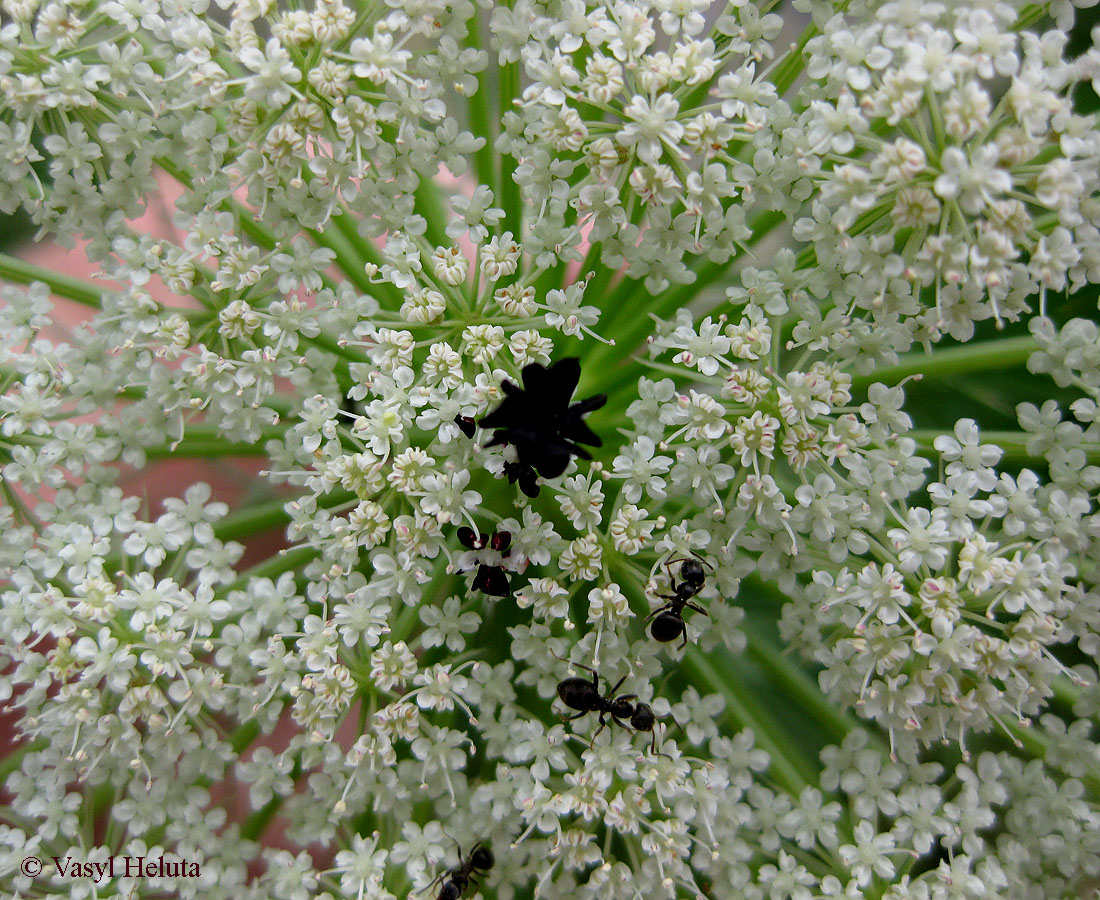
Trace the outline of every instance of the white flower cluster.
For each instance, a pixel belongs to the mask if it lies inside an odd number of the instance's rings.
[[[1050,456],[1052,472],[1072,472],[1073,483],[1044,484],[1028,469],[1015,476],[995,471],[1002,450],[981,442],[973,421],[959,421],[953,437],[939,436],[934,447],[945,467],[941,481],[924,486],[924,469],[899,390],[871,385],[868,404],[851,407],[851,378],[825,357],[803,371],[774,369],[773,338],[765,311],[749,303],[737,323],[707,318],[694,327],[686,314],[661,328],[652,352],[678,351],[672,361],[699,369],[698,383],[711,388],[678,394],[671,379],[643,383],[642,398],[629,409],[638,435],[615,465],[629,496],[692,492],[697,504],[713,507],[694,520],[709,534],[708,552],[730,567],[724,590],[736,591],[739,576],[765,576],[802,599],[784,608],[783,635],[825,666],[822,688],[880,722],[891,737],[964,741],[967,734],[1035,715],[1049,701],[1055,677],[1069,672],[1049,648],[1074,639],[1095,646],[1097,622],[1083,609],[1096,606],[1075,587],[1076,568],[1068,554],[1086,549],[1079,536],[1094,512],[1089,496],[1099,484],[1097,467],[1080,465],[1085,455]],[[1092,340],[1077,354],[1058,354],[1070,366],[1097,343],[1093,327]],[[793,575],[812,571],[809,587]],[[1040,414],[1023,408],[1022,421]]]
[[[420,3],[407,10],[379,4],[363,18],[341,0],[324,0],[309,8],[281,9],[271,2],[221,3],[228,16],[206,16],[206,5],[105,2],[90,15],[84,4],[12,0],[3,6],[8,21],[0,31],[0,82],[6,114],[0,125],[0,142],[10,169],[0,189],[0,211],[26,206],[40,224],[66,242],[79,233],[93,238],[93,252],[106,256],[105,238],[120,233],[156,187],[154,168],[165,170],[188,187],[190,212],[216,209],[240,188],[267,219],[322,229],[343,203],[355,210],[369,233],[425,227],[412,196],[420,174],[433,176],[441,162],[455,175],[464,173],[470,155],[485,141],[460,130],[443,99],[444,91],[474,82],[489,56],[472,48],[459,51],[475,8],[469,3]],[[256,250],[223,226],[210,232],[237,245],[223,251],[229,279],[216,281],[224,288],[257,273]],[[193,270],[201,239],[170,261]],[[406,47],[426,38],[440,43],[440,54],[414,53]],[[45,188],[33,164],[45,163],[51,180]]]
[[[778,153],[779,134],[793,119],[788,105],[777,97],[775,86],[762,77],[762,62],[775,56],[772,44],[782,29],[782,16],[762,13],[755,4],[733,4],[721,11],[701,2],[646,4],[619,2],[592,5],[566,0],[559,10],[524,0],[510,7],[496,6],[490,24],[499,63],[518,63],[530,80],[516,111],[506,113],[497,149],[516,160],[516,182],[524,199],[540,211],[536,240],[552,238],[556,253],[573,253],[583,237],[598,249],[602,263],[644,280],[650,292],[693,280],[684,255],[705,254],[717,262],[729,259],[750,235],[745,214],[755,206],[792,211],[808,196],[812,185],[793,156]],[[753,152],[751,165],[744,161],[746,146]]]
[[[0,0],[0,211],[25,210],[41,233],[84,250],[108,281],[90,282],[1,255],[0,310],[0,690],[26,743],[0,763],[10,807],[0,826],[0,880],[17,895],[396,900],[412,892],[469,897],[952,900],[1075,897],[1100,873],[1100,568],[1100,330],[1057,296],[1100,280],[1100,131],[1076,100],[1098,71],[1098,49],[1067,56],[1071,5],[997,2],[710,3],[705,0],[518,0],[511,4],[234,0]],[[915,427],[913,373],[1017,361],[1037,376],[1035,402],[1011,403],[1020,431],[980,430],[967,405],[1003,412],[1004,398],[965,388],[936,429]],[[19,864],[29,856],[94,862],[125,855],[195,860],[202,876],[75,883],[50,865],[37,877]],[[261,458],[232,509],[186,463]],[[497,864],[463,885],[453,837],[491,849]],[[969,339],[1026,316],[1031,333],[974,348]],[[65,328],[51,296],[83,303],[88,321]],[[165,501],[142,499],[156,463],[174,487]],[[168,205],[156,234],[135,220]],[[275,551],[256,537],[275,528],[288,537]]]
[[[814,571],[814,585],[805,595],[815,606],[789,607],[785,627],[790,638],[804,643],[826,668],[821,685],[836,697],[858,697],[857,706],[891,732],[905,731],[925,741],[981,731],[992,721],[1007,729],[1006,721],[1024,721],[1039,711],[1053,692],[1052,681],[1060,674],[1070,674],[1049,647],[1076,638],[1096,640],[1097,632],[1075,616],[1080,600],[1070,581],[1075,569],[1067,560],[1070,548],[1055,536],[1052,514],[1061,513],[1059,527],[1065,530],[1075,518],[1073,509],[1043,509],[1034,474],[1026,470],[1017,478],[994,471],[1001,450],[980,443],[973,422],[963,420],[956,428],[956,437],[939,437],[935,446],[947,463],[945,480],[927,485],[931,509],[913,505],[887,533],[890,549],[856,571]]]
[[[801,146],[816,161],[811,215],[796,222],[794,235],[813,244],[837,307],[858,309],[880,329],[907,332],[914,340],[933,341],[946,334],[963,341],[973,336],[975,323],[991,318],[1012,321],[1027,313],[1032,295],[1078,288],[1100,276],[1100,222],[1093,198],[1098,186],[1100,140],[1089,117],[1076,114],[1071,94],[1078,84],[1093,77],[1096,56],[1066,59],[1067,33],[1060,28],[1037,34],[1012,28],[1018,12],[1007,3],[859,4],[862,18],[836,14],[822,22],[822,33],[806,43],[807,73],[814,80],[809,105],[798,121]]]

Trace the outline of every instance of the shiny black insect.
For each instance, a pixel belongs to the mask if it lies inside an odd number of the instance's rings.
[[[584,415],[605,405],[607,397],[601,394],[573,403],[572,397],[580,379],[580,366],[578,358],[565,358],[548,367],[538,363],[530,363],[522,369],[522,387],[508,380],[502,381],[501,388],[504,398],[497,408],[479,420],[476,425],[494,431],[494,437],[484,446],[512,445],[518,461],[504,469],[511,483],[518,481],[522,490],[530,497],[538,496],[539,486],[535,477],[556,478],[564,472],[572,456],[590,460],[590,454],[579,445],[601,446],[602,441],[583,421]]]
[[[532,465],[518,460],[511,462],[504,462],[503,471],[510,484],[514,484],[518,481],[520,488],[527,497],[536,498],[540,492],[537,473]],[[473,417],[460,415],[455,417],[454,422],[461,432],[468,438],[472,439],[475,435],[477,426]]]
[[[590,712],[598,713],[599,726],[590,741],[590,748],[609,721],[636,731],[647,732],[652,736],[651,751],[655,753],[656,737],[654,727],[657,719],[648,703],[636,701],[637,694],[614,696],[626,678],[625,674],[605,695],[600,692],[599,677],[594,668],[578,663],[573,664],[592,673],[591,680],[577,676],[566,677],[557,686],[558,696],[566,706],[579,712],[565,718],[566,722],[578,719]]]
[[[650,629],[651,637],[660,642],[670,642],[682,636],[681,649],[686,645],[687,640],[683,609],[688,608],[708,616],[706,610],[691,601],[705,586],[706,570],[714,567],[692,551],[696,559],[685,557],[666,561],[663,565],[669,576],[672,594],[658,594],[657,596],[670,602],[650,613],[645,621],[653,620]],[[671,568],[674,563],[680,563],[679,583]]]
[[[540,488],[537,478],[537,473],[533,467],[517,460],[516,462],[505,462],[503,470],[510,484],[518,482],[521,489],[526,496],[534,498],[540,494]]]
[[[477,573],[472,583],[472,590],[479,590],[488,595],[502,597],[509,596],[511,592],[509,580],[502,564],[504,559],[510,555],[510,544],[511,536],[509,532],[494,532],[491,536],[484,533],[475,533],[470,527],[460,527],[457,532],[460,543],[469,550],[458,558],[458,568],[464,571],[477,566]]]
[[[475,420],[471,416],[457,415],[454,420],[455,424],[466,437],[472,439],[476,430]]]
[[[438,883],[441,885],[437,900],[458,900],[471,882],[478,884],[472,876],[476,873],[486,873],[494,864],[494,856],[487,846],[479,841],[472,849],[468,857],[464,858],[460,847],[459,852],[460,861],[459,865],[451,868],[431,882],[430,887]]]

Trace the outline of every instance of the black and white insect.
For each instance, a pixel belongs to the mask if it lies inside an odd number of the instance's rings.
[[[590,712],[597,712],[599,726],[592,736],[589,746],[593,746],[596,738],[610,721],[636,731],[651,733],[651,752],[656,752],[656,735],[654,731],[656,717],[650,705],[641,701],[636,702],[637,694],[615,695],[627,676],[620,678],[606,694],[601,693],[598,674],[594,668],[578,663],[573,664],[592,673],[591,680],[578,676],[571,676],[564,679],[557,686],[558,696],[567,707],[577,711],[574,715],[566,716],[565,721],[571,721],[582,717]]]
[[[464,572],[477,566],[477,572],[472,583],[472,589],[481,591],[491,596],[506,597],[511,594],[510,583],[502,563],[510,554],[511,536],[509,532],[494,532],[491,536],[484,533],[477,533],[465,526],[458,529],[458,540],[468,550],[457,559],[457,567]]]
[[[469,856],[464,858],[460,847],[459,850],[459,864],[436,877],[424,890],[428,889],[436,884],[440,884],[440,890],[436,900],[458,900],[466,890],[471,882],[478,885],[473,875],[488,872],[494,865],[494,857],[490,849],[482,842],[478,842],[471,850]]]
[[[668,574],[672,593],[656,595],[670,602],[651,612],[645,621],[651,620],[650,633],[654,640],[666,643],[682,637],[680,649],[687,645],[686,626],[683,616],[683,609],[688,608],[708,616],[707,611],[691,600],[705,587],[707,570],[713,570],[713,566],[692,550],[694,558],[684,557],[666,560],[663,566]],[[679,581],[671,568],[675,563],[680,563]]]

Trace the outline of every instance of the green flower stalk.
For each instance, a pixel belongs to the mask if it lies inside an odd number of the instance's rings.
[[[0,0],[0,212],[30,219],[37,245],[8,241],[0,258],[0,693],[12,728],[1,765],[0,882],[12,896],[504,900],[517,897],[946,900],[1088,896],[1100,877],[1100,513],[1100,336],[1095,309],[1100,270],[1100,34],[1072,2],[582,2],[158,2],[154,0]]]

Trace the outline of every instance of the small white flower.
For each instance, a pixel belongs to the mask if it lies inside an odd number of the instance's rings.
[[[756,411],[749,416],[739,418],[729,439],[731,447],[739,455],[742,466],[756,466],[758,454],[770,459],[774,458],[776,440],[781,424],[775,417]]]
[[[288,103],[292,95],[291,86],[299,83],[302,77],[300,72],[294,65],[289,55],[276,38],[270,38],[262,52],[258,47],[245,47],[240,51],[239,60],[246,67],[256,73],[256,77],[247,80],[246,95],[251,99],[267,107],[280,107]]]
[[[480,262],[482,274],[491,281],[495,281],[503,277],[514,274],[518,266],[520,255],[520,246],[513,238],[511,232],[506,232],[500,236],[495,236],[480,249]]]
[[[679,326],[668,341],[668,346],[672,348],[682,348],[682,352],[673,357],[673,362],[696,366],[704,375],[711,376],[718,372],[720,358],[730,351],[730,340],[720,334],[723,322],[713,322],[708,315],[699,325],[697,331],[690,326]]]
[[[885,878],[891,877],[895,871],[895,866],[887,854],[894,849],[894,837],[888,833],[876,833],[870,821],[862,820],[854,828],[855,844],[843,844],[838,851],[841,859],[850,869],[858,884],[863,886],[869,883],[874,875]]]
[[[388,691],[404,685],[417,671],[416,659],[403,640],[396,644],[386,641],[383,645],[372,653],[370,659],[370,678],[379,690]]]
[[[351,849],[339,851],[334,858],[333,872],[341,874],[341,888],[348,896],[356,896],[365,900],[389,900],[394,896],[382,886],[388,851],[378,849],[379,833],[375,832],[369,839],[359,835],[353,835]]]
[[[412,52],[402,49],[394,49],[394,40],[392,34],[380,33],[372,38],[358,38],[352,42],[350,50],[351,56],[356,62],[353,69],[356,76],[368,79],[378,85],[390,79],[393,72],[403,72],[412,58]]]
[[[677,120],[679,105],[673,97],[666,93],[660,93],[652,105],[643,95],[635,95],[624,109],[624,115],[630,119],[615,137],[622,146],[634,148],[640,159],[649,164],[656,164],[664,149],[663,145],[675,147],[683,135],[683,127]]]
[[[629,602],[617,584],[610,584],[599,588],[592,589],[588,594],[589,607],[587,622],[592,623],[600,623],[608,628],[614,628],[633,616],[629,606]]]
[[[452,198],[452,208],[456,217],[447,226],[446,231],[448,238],[457,239],[468,233],[471,241],[478,244],[482,243],[488,235],[489,229],[496,226],[504,217],[504,210],[491,206],[494,201],[493,191],[483,185],[478,185],[471,197],[457,195]]]
[[[455,595],[445,600],[442,607],[425,606],[420,609],[420,619],[429,628],[422,634],[421,642],[424,647],[432,647],[444,644],[451,652],[461,652],[465,646],[465,640],[461,635],[475,632],[482,619],[474,612],[461,613],[461,599]]]
[[[1012,180],[1010,174],[998,165],[996,148],[986,145],[977,148],[969,159],[964,151],[956,147],[948,147],[941,156],[942,173],[935,179],[934,190],[942,200],[956,201],[963,212],[973,215],[980,213],[985,206],[992,204],[1012,188]]]
[[[469,261],[458,247],[437,247],[433,252],[431,258],[433,272],[438,279],[448,285],[457,286],[465,282],[469,268]]]

